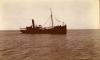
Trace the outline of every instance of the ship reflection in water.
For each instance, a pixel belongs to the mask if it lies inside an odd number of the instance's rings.
[[[20,34],[20,32],[18,31],[0,31],[0,60],[100,60],[100,31],[98,30],[70,30],[66,33],[68,34],[59,34],[61,35],[55,34]]]
[[[50,14],[52,26],[50,27],[42,27],[41,25],[37,26],[35,26],[34,19],[32,19],[32,26],[24,28],[20,28],[22,29],[20,30],[22,33],[33,34],[66,34],[67,29],[66,31],[66,24],[65,26],[64,21],[63,23],[62,21],[63,25],[60,25],[54,26],[53,16],[52,13],[52,9],[51,11],[51,16]]]

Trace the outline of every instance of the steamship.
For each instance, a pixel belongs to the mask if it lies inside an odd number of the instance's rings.
[[[52,26],[46,27],[42,27],[42,25],[40,25],[36,26],[34,22],[34,19],[32,19],[32,25],[28,27],[22,28],[20,28],[21,33],[30,34],[66,34],[67,32],[67,25],[63,23],[65,22],[61,22],[64,24],[60,25],[54,26],[54,20],[53,22],[54,18],[53,20],[52,10],[49,11],[51,12],[50,19],[52,24],[50,25]]]

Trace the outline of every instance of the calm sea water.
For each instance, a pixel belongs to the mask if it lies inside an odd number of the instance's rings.
[[[0,31],[0,60],[100,60],[100,30],[69,30],[67,34],[65,35],[59,35],[55,34],[57,35],[47,34],[22,34],[18,31]]]

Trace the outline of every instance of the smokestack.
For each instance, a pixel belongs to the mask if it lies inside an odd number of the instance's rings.
[[[32,19],[32,26],[34,29],[35,26],[34,19]]]

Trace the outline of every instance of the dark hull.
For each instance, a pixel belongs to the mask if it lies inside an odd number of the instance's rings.
[[[24,30],[19,30],[23,33],[28,34],[66,34],[67,30],[66,29],[66,25],[64,26],[55,26],[54,28],[48,29],[43,29],[31,28]]]

